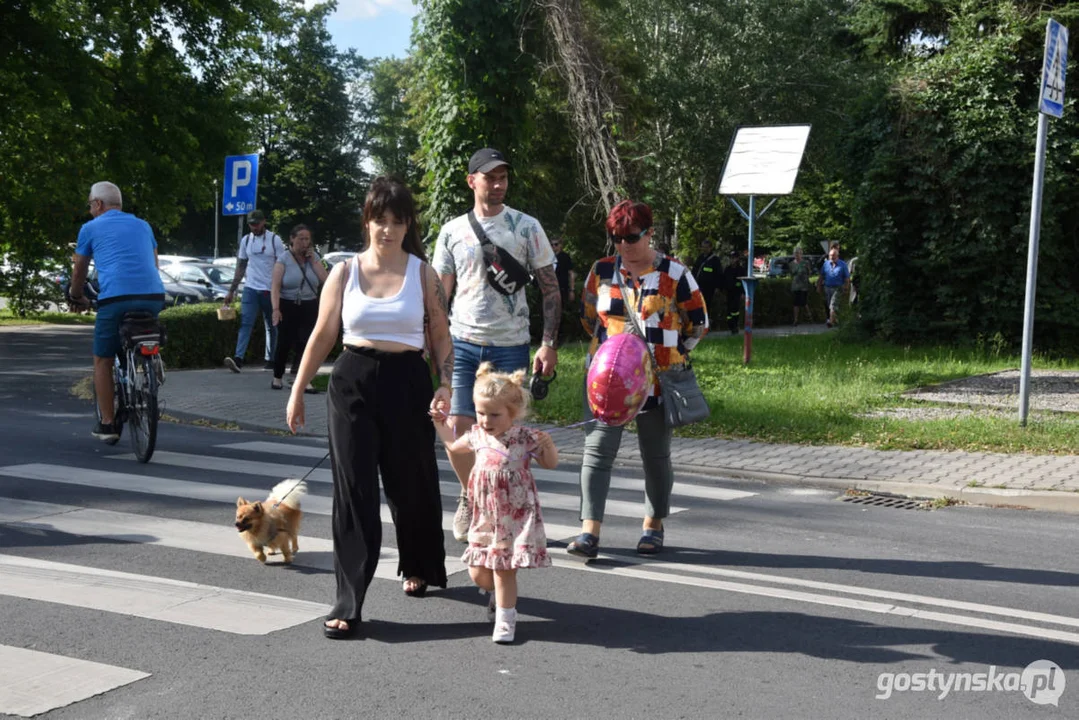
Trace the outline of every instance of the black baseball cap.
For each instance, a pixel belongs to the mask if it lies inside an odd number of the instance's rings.
[[[477,172],[486,173],[500,166],[509,166],[508,162],[500,151],[492,148],[484,148],[475,152],[472,156],[469,162],[468,171],[470,175]]]
[[[257,209],[248,213],[247,219],[248,223],[263,222],[265,221],[265,215],[262,210]]]

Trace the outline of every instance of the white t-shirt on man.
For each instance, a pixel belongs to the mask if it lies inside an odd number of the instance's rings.
[[[271,291],[273,269],[277,259],[283,256],[288,252],[280,237],[271,231],[265,229],[262,234],[257,236],[249,233],[242,238],[237,255],[238,260],[248,260],[245,276],[245,287],[258,291]]]
[[[480,243],[473,230],[466,214],[455,218],[442,227],[436,242],[432,265],[438,273],[455,275],[454,297],[450,319],[450,329],[452,338],[475,344],[502,347],[510,347],[529,343],[529,313],[524,288],[509,296],[501,294],[488,284]],[[489,240],[509,253],[533,275],[537,269],[553,265],[555,257],[546,234],[536,219],[504,205],[502,211],[493,217],[476,217]]]

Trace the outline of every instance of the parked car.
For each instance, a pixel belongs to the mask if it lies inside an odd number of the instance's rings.
[[[158,265],[161,266],[177,263],[186,262],[199,262],[199,258],[191,256],[171,255],[158,255]]]
[[[167,306],[190,304],[213,300],[212,293],[207,289],[179,282],[168,272],[159,268],[159,275],[164,286],[166,298],[165,302]]]
[[[784,255],[771,258],[767,274],[768,277],[783,277],[790,275],[790,263],[794,260],[794,255]],[[819,269],[825,257],[824,255],[812,255],[806,254],[802,257],[810,263],[811,270],[810,275],[813,276],[819,274]]]
[[[227,257],[223,257],[215,258],[212,262],[212,264],[220,266],[229,267],[235,268],[237,264],[237,257],[233,256],[229,256]]]
[[[234,277],[234,270],[225,266],[202,262],[184,262],[167,265],[164,269],[178,281],[185,284],[199,286],[210,291],[213,300],[223,300],[228,293]]]
[[[346,261],[354,255],[356,254],[355,251],[335,251],[322,256],[322,259],[328,268],[332,268],[335,264]]]

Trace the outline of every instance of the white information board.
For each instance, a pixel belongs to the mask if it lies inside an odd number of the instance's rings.
[[[741,127],[736,130],[720,181],[719,195],[786,195],[792,192],[800,164],[810,132],[810,125],[783,125],[777,126]]]

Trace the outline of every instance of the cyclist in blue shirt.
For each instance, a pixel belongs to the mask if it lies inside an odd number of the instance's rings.
[[[114,358],[120,349],[120,326],[124,313],[132,311],[150,312],[156,317],[165,304],[164,287],[157,270],[157,244],[149,224],[142,220],[122,211],[122,197],[119,188],[111,182],[98,182],[92,186],[88,200],[88,209],[93,218],[82,227],[78,236],[71,281],[71,300],[74,305],[85,307],[90,303],[81,293],[87,277],[91,260],[95,263],[99,287],[93,349],[93,379],[101,419],[93,429],[93,436],[110,444],[115,443],[120,435],[114,416],[114,394],[112,372]]]
[[[837,314],[841,291],[847,287],[850,279],[850,273],[846,263],[839,259],[839,244],[833,243],[830,248],[828,258],[823,261],[818,281],[818,290],[823,286],[825,294],[826,304],[829,314],[826,324],[829,328],[838,325]]]

